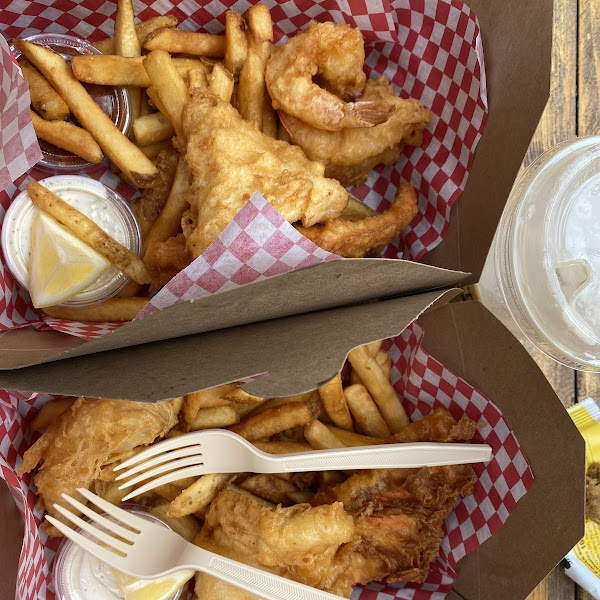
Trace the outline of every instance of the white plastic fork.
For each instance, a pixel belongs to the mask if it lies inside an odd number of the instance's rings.
[[[491,446],[484,444],[415,442],[411,443],[387,444],[276,455],[263,452],[235,433],[221,429],[193,432],[163,441],[143,451],[116,467],[115,471],[127,469],[115,478],[121,480],[134,476],[118,488],[123,489],[156,477],[125,496],[125,500],[170,482],[187,477],[215,473],[236,473],[243,472],[266,473],[387,468],[407,468],[485,462],[491,459]]]
[[[52,517],[46,516],[47,520],[68,538],[99,559],[116,569],[140,579],[154,579],[185,569],[197,570],[215,577],[267,600],[340,600],[339,596],[254,568],[203,549],[188,542],[173,531],[114,506],[84,488],[79,488],[78,492],[92,504],[104,511],[114,522],[66,494],[62,494],[63,499],[87,517],[89,521],[82,519],[64,507],[54,504],[57,511],[87,535],[81,533]]]

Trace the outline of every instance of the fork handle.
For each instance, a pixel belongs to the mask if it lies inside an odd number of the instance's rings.
[[[275,457],[276,464],[272,466],[283,472],[288,471],[292,472],[315,471],[334,469],[413,468],[419,467],[485,462],[491,459],[491,447],[485,444],[443,443],[415,442],[417,443],[384,444],[386,445],[315,451],[309,455],[300,453],[296,454],[282,455]]]
[[[208,551],[197,548],[202,554],[200,564],[190,565],[190,568],[196,569],[208,574],[267,600],[343,600],[341,597],[267,572],[212,553],[210,558],[207,562],[204,553]]]

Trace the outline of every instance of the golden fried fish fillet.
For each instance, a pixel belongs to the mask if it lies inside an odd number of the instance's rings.
[[[19,474],[28,473],[39,465],[39,469],[34,478],[38,494],[49,515],[63,520],[60,514],[53,509],[53,504],[64,504],[61,494],[66,493],[86,503],[75,490],[80,487],[89,488],[94,480],[99,477],[103,467],[126,456],[135,447],[148,445],[171,429],[177,422],[178,405],[175,401],[144,403],[86,398],[81,397],[53,423],[47,428],[45,432],[25,453]],[[62,535],[52,527],[46,527],[49,535]]]
[[[299,232],[323,249],[347,258],[360,258],[384,247],[399,235],[408,225],[418,212],[416,192],[409,183],[403,182],[399,187],[393,202],[385,211],[363,219],[353,220],[342,218],[331,219],[322,224],[318,224],[311,227],[296,226]]]
[[[218,236],[255,191],[259,192],[290,222],[300,221],[307,226],[340,216],[348,201],[348,193],[336,180],[324,178],[324,164],[309,161],[300,148],[270,137],[259,131],[253,123],[244,120],[234,108],[207,90],[195,89],[183,112],[183,125],[187,140],[186,159],[192,174],[192,184],[186,195],[191,207],[183,216],[182,225],[190,255],[196,259]]]
[[[443,535],[443,524],[459,497],[472,493],[474,474],[469,464],[438,467],[410,469],[385,469],[357,472],[342,483],[323,485],[314,498],[311,506],[304,504],[272,510],[254,499],[229,490],[222,492],[212,503],[196,543],[218,553],[348,598],[353,586],[387,578],[391,581],[422,581],[428,572],[430,562],[436,558]],[[406,441],[454,441],[471,439],[478,425],[467,418],[457,422],[446,409],[440,408],[424,419],[407,427]],[[199,600],[226,598],[226,591],[206,580],[197,588]]]

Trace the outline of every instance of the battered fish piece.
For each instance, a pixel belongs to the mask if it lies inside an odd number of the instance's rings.
[[[108,464],[126,457],[133,448],[150,444],[170,430],[177,422],[177,416],[182,403],[174,400],[155,404],[87,398],[81,397],[75,401],[71,408],[64,412],[25,453],[19,474],[29,473],[39,464],[39,469],[34,478],[38,495],[48,514],[66,523],[61,515],[53,509],[53,504],[65,504],[60,494],[65,493],[87,503],[76,491],[80,486],[89,489],[95,479],[99,478],[102,468]],[[43,522],[49,535],[62,535],[53,527]],[[69,509],[76,512],[69,504]]]
[[[311,503],[273,510],[265,507],[256,500],[229,490],[222,492],[212,503],[202,530],[196,541],[201,546],[234,559],[345,597],[350,597],[352,586],[386,578],[390,581],[423,581],[432,561],[437,557],[443,534],[443,523],[459,498],[472,493],[474,476],[470,465],[451,465],[441,467],[360,471],[341,483],[322,486]],[[454,441],[470,439],[479,425],[468,419],[455,420],[446,409],[439,408],[419,422],[412,423],[390,441]],[[229,598],[222,586],[203,578],[197,589],[199,600]],[[239,600],[249,600],[244,594]]]
[[[309,161],[300,148],[270,137],[259,131],[254,124],[244,120],[234,108],[207,90],[195,89],[183,112],[183,125],[188,142],[186,159],[192,174],[192,186],[185,195],[191,207],[183,216],[182,227],[187,243],[187,249],[192,258],[197,258],[218,236],[255,191],[260,192],[289,223],[300,221],[307,227],[341,215],[348,201],[348,193],[336,180],[324,178],[324,164]]]
[[[342,218],[329,220],[324,223],[308,227],[296,226],[297,230],[320,247],[330,252],[349,258],[361,258],[384,247],[397,237],[409,224],[418,212],[416,192],[409,183],[400,183],[394,202],[384,212],[358,220],[350,220]]]

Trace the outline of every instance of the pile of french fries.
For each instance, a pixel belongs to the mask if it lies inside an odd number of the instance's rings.
[[[13,40],[21,55],[19,62],[30,87],[33,125],[38,136],[95,164],[108,157],[112,170],[145,192],[133,204],[143,237],[142,259],[138,259],[119,244],[94,230],[82,214],[72,210],[56,196],[52,198],[37,188],[31,193],[36,204],[101,253],[115,266],[131,277],[132,283],[117,297],[96,305],[75,309],[58,306],[43,309],[48,316],[83,321],[130,321],[147,301],[148,283],[155,289],[161,286],[144,265],[148,248],[169,240],[180,233],[182,215],[189,207],[184,193],[191,183],[184,157],[185,139],[182,127],[182,111],[194,88],[207,88],[226,102],[232,102],[245,119],[255,122],[259,129],[270,136],[278,137],[278,121],[265,85],[266,64],[273,48],[273,26],[267,5],[251,6],[243,15],[227,10],[224,35],[190,32],[176,28],[177,18],[172,15],[160,16],[135,24],[131,0],[118,0],[114,36],[94,44],[103,54],[74,56],[70,65],[58,54],[47,48],[21,40]],[[131,138],[125,137],[94,101],[81,83],[114,86],[126,86],[129,92],[133,125]],[[67,121],[72,115],[78,124]]]
[[[316,391],[290,397],[267,400],[247,394],[235,383],[223,385],[179,398],[179,422],[166,436],[173,437],[192,431],[214,428],[226,428],[237,433],[265,452],[276,454],[303,452],[311,450],[382,444],[390,441],[393,434],[398,432],[410,422],[390,381],[391,360],[378,341],[350,351],[348,359],[351,366],[350,383],[344,388],[339,374]],[[344,481],[345,475],[335,470],[313,473],[251,474],[209,474],[165,484],[134,499],[165,520],[186,539],[193,541],[212,502],[223,489],[228,488],[254,497],[266,506],[289,506],[310,501],[317,487],[323,483]],[[111,503],[118,504],[130,489],[118,490],[121,481],[115,481],[114,466],[145,448],[139,447],[127,456],[103,469],[100,479],[95,481],[95,492]],[[31,423],[31,429],[37,431],[46,427],[71,405],[72,400],[60,398],[46,403]]]

